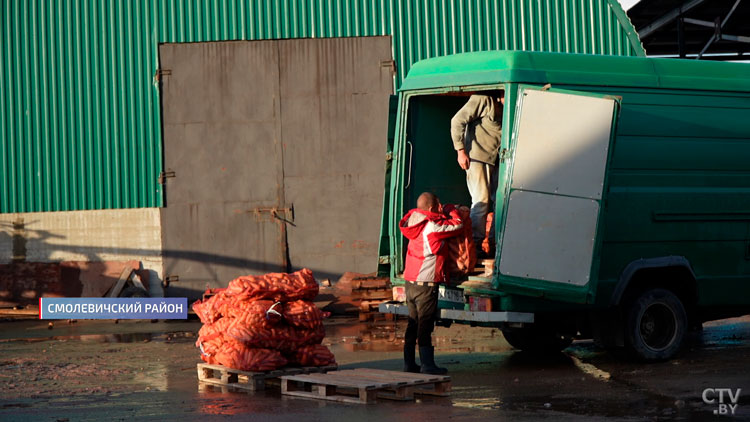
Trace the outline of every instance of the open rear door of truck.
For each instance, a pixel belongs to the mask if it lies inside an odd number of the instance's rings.
[[[615,97],[589,93],[521,86],[513,129],[511,174],[508,199],[498,239],[499,263],[495,281],[497,287],[507,292],[534,296],[575,303],[592,302],[595,295],[603,202],[607,185],[607,170],[613,147],[615,129],[620,101]]]

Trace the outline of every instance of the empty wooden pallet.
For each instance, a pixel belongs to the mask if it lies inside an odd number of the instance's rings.
[[[314,373],[323,373],[337,369],[336,365],[321,367],[297,367],[283,368],[278,370],[262,372],[254,372],[237,370],[220,365],[202,363],[198,363],[197,368],[199,384],[204,385],[214,385],[222,388],[222,393],[226,390],[255,391],[265,389],[266,381],[270,379],[277,379],[282,376],[286,375],[290,375]]]
[[[449,394],[451,387],[450,376],[419,374],[364,368],[334,371],[323,374],[289,375],[281,377],[281,384],[282,394],[324,400],[355,403],[373,403],[378,398],[397,400],[414,400],[414,394],[423,394],[445,396]]]

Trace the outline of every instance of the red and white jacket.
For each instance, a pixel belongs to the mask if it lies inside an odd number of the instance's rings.
[[[462,223],[456,211],[452,206],[446,205],[443,210],[450,213],[450,218],[440,213],[435,213],[419,209],[412,209],[401,219],[399,226],[402,233],[409,241],[405,265],[404,278],[408,281],[433,282],[443,282],[447,280],[444,271],[445,251],[443,240],[461,234]]]

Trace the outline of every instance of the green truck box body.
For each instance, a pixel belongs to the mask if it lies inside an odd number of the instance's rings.
[[[389,141],[390,171],[387,180],[381,241],[380,272],[388,272],[395,283],[401,282],[405,241],[398,228],[399,219],[413,204],[421,191],[435,191],[444,202],[470,204],[462,169],[457,166],[449,135],[450,118],[468,98],[459,94],[490,89],[505,89],[502,147],[496,205],[496,240],[498,247],[492,283],[502,310],[537,312],[565,309],[608,308],[618,296],[618,282],[625,281],[639,268],[651,265],[679,266],[694,277],[698,307],[746,307],[750,302],[750,85],[750,64],[533,52],[495,51],[454,55],[421,61],[414,65],[400,88],[393,139]],[[504,275],[500,266],[514,171],[520,97],[534,90],[546,90],[612,99],[616,104],[612,134],[600,207],[590,278],[586,286],[571,286],[564,283]]]

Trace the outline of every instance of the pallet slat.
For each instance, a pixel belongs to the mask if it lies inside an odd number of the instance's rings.
[[[258,372],[244,371],[213,364],[199,363],[197,366],[198,377],[199,383],[218,386],[224,388],[228,387],[233,389],[247,391],[256,391],[265,389],[266,380],[277,379],[285,375],[290,375],[325,372],[337,369],[337,366],[333,365],[322,367],[293,367],[264,372]]]
[[[425,382],[437,382],[450,381],[450,376],[444,375],[435,375],[391,371],[369,368],[357,368],[356,371],[361,372],[367,372],[397,378],[402,378],[408,380],[413,380],[418,379]]]
[[[447,395],[450,390],[451,383],[449,376],[435,376],[427,374],[418,374],[363,368],[343,370],[321,374],[290,375],[281,377],[282,389],[282,394],[317,399],[356,403],[372,403],[376,397],[394,400],[413,400],[415,394]],[[423,387],[433,387],[427,390]]]

